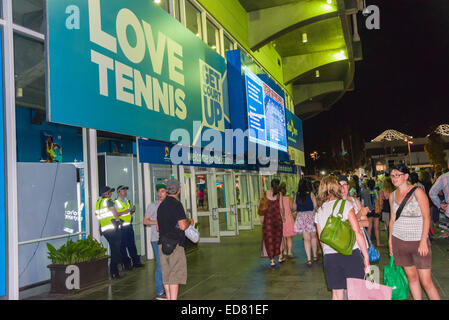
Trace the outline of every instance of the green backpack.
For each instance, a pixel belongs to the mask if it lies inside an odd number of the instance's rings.
[[[346,200],[337,200],[334,205],[331,216],[328,219],[325,226],[322,231],[320,237],[320,241],[328,245],[335,250],[344,255],[351,255],[353,250],[356,239],[355,233],[350,225],[349,221],[343,221],[343,213],[345,205]],[[333,214],[335,209],[339,201],[341,201],[340,209],[336,217]]]

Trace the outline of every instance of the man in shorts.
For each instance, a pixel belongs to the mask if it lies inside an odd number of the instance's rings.
[[[182,203],[178,200],[180,192],[180,185],[178,180],[171,179],[166,183],[167,195],[164,201],[160,204],[157,213],[157,221],[159,229],[159,241],[158,243],[163,282],[167,300],[177,300],[179,284],[186,284],[187,278],[187,265],[184,247],[185,239],[185,231],[193,221],[188,221]]]
[[[449,205],[448,207],[449,199],[449,172],[440,176],[436,181],[432,187],[429,192],[429,196],[432,201],[437,208],[445,213],[445,216],[449,218]],[[443,202],[440,200],[439,193],[442,192],[444,196],[445,201]],[[449,237],[449,232],[445,231],[441,238],[445,238]],[[449,157],[447,164],[449,169]]]

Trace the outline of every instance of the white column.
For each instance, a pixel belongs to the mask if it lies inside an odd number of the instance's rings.
[[[89,234],[96,240],[100,241],[99,222],[95,215],[95,210],[96,202],[99,197],[98,165],[97,140],[97,131],[93,129],[83,128],[83,153],[85,168],[85,183],[86,205],[86,227]]]
[[[4,49],[4,73],[5,100],[4,105],[5,139],[4,143],[5,151],[6,183],[5,188],[7,196],[6,201],[6,219],[7,223],[6,228],[7,232],[6,265],[7,270],[6,279],[6,293],[9,300],[19,300],[19,282],[18,259],[18,214],[17,191],[17,165],[16,142],[16,125],[15,102],[14,61],[14,54],[13,31],[12,27],[13,23],[12,0],[3,0],[3,8],[4,18],[6,22],[4,26],[4,41],[3,45]]]
[[[153,198],[152,195],[152,188],[150,166],[148,163],[143,163],[143,175],[144,191],[145,211],[147,206],[151,203]],[[148,225],[145,228],[146,240],[147,238],[146,245],[146,253],[147,259],[154,259],[154,255],[151,244],[151,229]]]
[[[137,162],[137,168],[139,192],[138,191],[139,202],[141,206],[142,214],[142,221],[143,223],[144,214],[145,216],[146,203],[144,199],[144,190],[145,186],[143,180],[143,165],[140,163],[138,137],[136,137]],[[141,250],[146,250],[145,243],[145,228],[142,222],[139,226],[140,230],[141,240],[140,246]]]

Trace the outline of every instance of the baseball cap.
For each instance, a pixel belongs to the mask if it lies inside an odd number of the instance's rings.
[[[108,186],[105,186],[101,188],[100,191],[100,195],[102,195],[106,193],[113,192],[115,191],[115,189]]]
[[[117,187],[117,192],[121,190],[128,190],[129,189],[128,186],[121,185]]]
[[[176,194],[179,188],[180,188],[180,184],[178,180],[174,179],[169,179],[166,185],[167,186],[167,190],[168,194]]]
[[[161,189],[167,189],[166,185],[164,183],[160,183],[156,185],[156,191],[159,191]]]

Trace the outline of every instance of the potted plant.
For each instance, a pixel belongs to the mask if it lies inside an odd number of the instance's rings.
[[[48,267],[51,273],[51,293],[70,293],[75,292],[80,289],[83,289],[95,283],[108,279],[108,257],[106,254],[107,249],[89,235],[85,240],[80,240],[76,242],[69,240],[58,249],[47,242],[48,256],[52,263]]]

